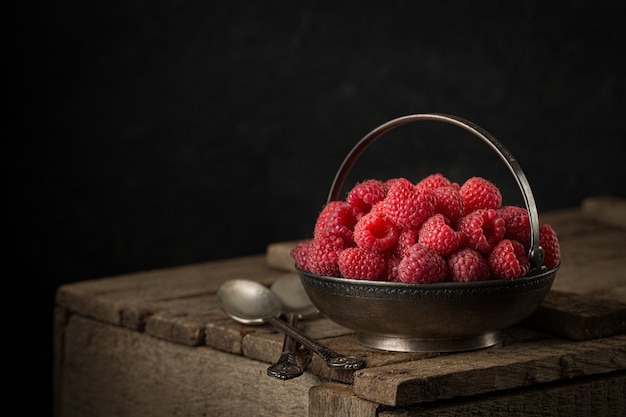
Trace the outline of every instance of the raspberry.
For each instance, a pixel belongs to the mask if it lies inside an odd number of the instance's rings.
[[[352,188],[347,195],[346,202],[357,209],[357,213],[356,217],[359,218],[363,215],[369,213],[372,207],[385,198],[386,192],[385,184],[377,180],[371,179],[363,182],[359,183]]]
[[[497,214],[504,219],[506,230],[504,238],[518,241],[523,244],[527,252],[530,246],[530,223],[527,210],[524,208],[513,206],[504,206],[497,210],[496,209]]]
[[[504,220],[498,216],[496,211],[492,209],[478,209],[460,219],[457,225],[457,230],[465,235],[465,244],[469,247],[485,254],[489,253],[496,244],[503,239],[506,230]]]
[[[312,240],[300,242],[290,253],[297,267],[319,275],[416,283],[439,282],[447,279],[455,281],[474,281],[492,278],[510,278],[527,274],[529,267],[527,254],[530,238],[530,226],[526,209],[513,206],[502,206],[502,197],[498,188],[488,180],[478,177],[469,178],[462,186],[452,182],[440,172],[426,177],[415,184],[405,178],[394,178],[384,181],[369,179],[356,184],[347,194],[345,201],[333,201],[324,206],[316,221]],[[549,226],[542,227],[540,243],[546,253],[544,265],[551,269],[559,265],[561,256],[556,235]]]
[[[383,183],[386,191],[388,192],[391,187],[397,182],[401,180],[404,180],[404,178],[392,178],[387,180]]]
[[[440,173],[435,173],[437,174],[432,174],[424,178],[415,185],[416,189],[421,190],[425,189],[429,189],[434,190],[441,187],[450,186],[451,184],[449,180]]]
[[[303,270],[308,270],[307,261],[306,263],[307,258],[307,254],[308,248],[311,242],[310,240],[300,241],[290,252],[290,256],[294,260],[297,267]]]
[[[435,213],[440,213],[450,220],[451,224],[455,226],[459,219],[465,215],[465,206],[464,201],[459,191],[458,183],[454,185],[451,185],[440,187],[434,190],[433,191],[436,200],[435,209]]]
[[[480,177],[472,177],[465,182],[460,188],[460,193],[464,201],[466,213],[470,213],[475,210],[480,209],[497,209],[501,207],[502,203],[502,197],[498,188],[492,182]]]
[[[544,249],[545,255],[543,265],[550,270],[554,268],[560,264],[561,258],[560,246],[558,240],[557,234],[550,225],[544,224],[539,228],[540,236],[540,246]]]
[[[530,263],[524,248],[522,244],[514,240],[504,239],[495,245],[494,249],[489,254],[487,259],[491,272],[492,277],[496,279],[511,279],[524,276],[529,271]]]
[[[401,258],[405,256],[413,245],[417,243],[419,232],[419,228],[405,228],[400,231],[397,244],[395,254]]]
[[[319,275],[326,276],[339,276],[338,259],[338,254],[344,247],[344,242],[340,237],[330,234],[323,234],[314,238],[308,246],[306,264],[309,272]]]
[[[389,251],[394,249],[399,233],[398,228],[382,214],[378,209],[363,216],[357,223],[354,230],[354,241],[360,247],[369,250],[382,251]]]
[[[338,264],[339,270],[342,276],[349,279],[368,280],[375,280],[379,279],[386,269],[386,265],[384,257],[378,252],[368,250],[358,247],[351,247],[340,252],[338,256]]]
[[[462,245],[464,237],[463,234],[454,230],[450,227],[449,222],[442,214],[435,214],[423,223],[419,231],[417,243],[434,250],[442,256],[446,256],[456,251]]]
[[[418,191],[411,182],[404,178],[400,178],[392,184],[383,203],[385,213],[390,220],[400,227],[418,227],[433,214],[436,201],[434,196],[431,190]]]
[[[398,273],[398,267],[400,263],[402,258],[396,254],[392,254],[386,258],[386,270],[382,277],[387,281],[394,282],[399,282]]]
[[[450,255],[447,259],[447,264],[451,280],[455,282],[466,282],[488,280],[490,276],[489,266],[486,259],[479,252],[467,247],[465,247]]]
[[[330,233],[343,239],[347,247],[354,244],[353,235],[353,230],[356,223],[356,209],[347,203],[342,201],[331,201],[323,208],[317,219],[314,230],[314,238],[321,235]]]
[[[410,283],[428,283],[441,282],[445,280],[447,275],[447,266],[445,260],[436,252],[423,246],[417,244],[412,247],[407,256],[402,259],[398,266],[398,277],[401,282]]]

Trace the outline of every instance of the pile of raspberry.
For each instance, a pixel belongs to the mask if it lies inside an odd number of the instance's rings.
[[[298,268],[317,275],[363,280],[391,281],[408,283],[463,282],[519,278],[527,274],[530,267],[528,256],[530,241],[530,228],[528,214],[525,208],[514,206],[503,206],[501,192],[492,182],[480,177],[469,178],[463,185],[449,181],[444,175],[438,173],[427,176],[415,184],[405,178],[395,178],[385,181],[370,179],[357,184],[347,193],[345,200],[329,202],[321,211],[316,221],[312,239],[300,242],[290,253]],[[544,266],[550,270],[559,265],[561,257],[557,235],[550,225],[544,223],[540,228],[540,244],[545,251]]]

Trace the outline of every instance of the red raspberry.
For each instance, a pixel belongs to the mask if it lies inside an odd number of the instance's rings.
[[[376,280],[380,278],[386,270],[386,265],[384,257],[380,253],[358,247],[352,247],[344,250],[339,253],[338,260],[339,271],[344,278],[363,280]]]
[[[395,254],[401,258],[407,255],[408,252],[413,245],[417,243],[419,232],[419,228],[405,228],[400,231],[397,243],[396,248]]]
[[[440,173],[435,173],[437,174],[432,174],[424,178],[415,185],[416,189],[421,190],[425,189],[429,189],[434,190],[440,187],[450,186],[451,184],[449,180],[444,176]]]
[[[349,192],[346,198],[346,202],[357,209],[357,218],[359,218],[363,215],[369,213],[372,207],[385,198],[386,192],[385,186],[381,181],[370,179],[355,185]]]
[[[400,263],[402,258],[396,254],[392,254],[386,257],[386,271],[383,276],[386,281],[395,282],[399,282],[398,273],[398,267]]]
[[[458,184],[451,185],[440,187],[434,190],[433,191],[436,200],[435,213],[440,213],[450,220],[451,224],[455,225],[461,217],[465,216],[465,204],[459,190]]]
[[[491,209],[478,209],[460,219],[457,225],[457,230],[463,233],[465,237],[465,242],[467,246],[484,254],[489,253],[496,244],[503,239],[506,230],[504,220],[498,216],[495,210]]]
[[[310,240],[300,241],[290,252],[290,255],[294,260],[297,267],[303,270],[308,271],[307,261],[307,254],[308,248],[311,242]]]
[[[344,242],[340,237],[330,234],[323,234],[314,238],[308,246],[306,264],[309,272],[319,275],[326,276],[339,276],[338,257],[339,253],[344,247]]]
[[[357,223],[354,230],[354,241],[360,247],[365,249],[384,252],[393,250],[398,239],[399,231],[397,227],[382,214],[378,209],[363,216]]]
[[[460,188],[460,192],[465,204],[465,210],[468,214],[477,209],[497,209],[501,207],[502,203],[502,197],[498,187],[486,179],[479,177],[472,177],[465,182]]]
[[[314,230],[314,238],[321,235],[330,233],[343,239],[346,246],[351,246],[354,244],[353,235],[353,230],[356,223],[356,209],[347,203],[342,201],[331,201],[323,208],[317,219]]]
[[[450,227],[449,222],[442,214],[435,214],[423,223],[419,231],[417,243],[434,250],[442,256],[446,256],[454,252],[459,249],[463,242],[464,236],[461,232],[457,232]]]
[[[465,247],[450,255],[447,259],[447,264],[450,278],[455,282],[470,282],[475,281],[488,280],[490,276],[489,266],[486,259],[479,252],[467,247]]]
[[[553,269],[560,264],[561,259],[561,255],[559,241],[556,233],[550,225],[545,224],[540,227],[540,246],[544,249],[545,255],[543,265],[550,270]]]
[[[518,241],[523,244],[527,252],[530,246],[530,223],[527,210],[524,208],[513,206],[504,206],[497,210],[496,209],[497,214],[504,219],[506,230],[504,238]]]
[[[445,280],[447,275],[447,266],[445,260],[436,252],[423,246],[417,244],[412,247],[407,256],[403,258],[398,266],[398,277],[401,282],[410,283],[428,283],[441,282]]]
[[[390,220],[400,227],[418,227],[434,213],[434,209],[436,202],[432,191],[428,190],[421,192],[417,191],[412,183],[406,179],[400,178],[392,184],[383,203],[385,213]]]
[[[491,272],[492,277],[496,279],[511,279],[523,276],[527,274],[530,268],[530,263],[525,250],[522,244],[514,240],[504,239],[495,245],[494,249],[489,253],[487,259]]]
[[[391,187],[397,182],[400,180],[404,180],[404,178],[392,178],[387,180],[383,183],[386,191],[388,192]]]

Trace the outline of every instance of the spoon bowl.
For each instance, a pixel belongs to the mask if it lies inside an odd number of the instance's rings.
[[[317,315],[319,312],[312,302],[302,284],[299,274],[295,272],[286,274],[277,279],[269,288],[279,297],[282,304],[282,314],[293,314],[297,315],[298,319],[303,319]]]
[[[218,304],[226,314],[238,321],[245,324],[260,324],[265,323],[270,317],[277,317],[281,314],[282,308],[281,300],[277,296],[264,286],[256,282],[247,280],[235,279],[223,283],[217,294],[217,300]]]

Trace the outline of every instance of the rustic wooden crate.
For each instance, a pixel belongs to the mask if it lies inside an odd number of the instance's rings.
[[[451,354],[385,352],[360,346],[352,332],[322,317],[301,322],[304,332],[336,350],[364,356],[368,367],[358,371],[331,370],[316,356],[300,349],[297,356],[307,369],[302,377],[282,382],[266,375],[267,366],[278,358],[284,337],[269,326],[244,326],[225,317],[215,304],[215,294],[222,282],[234,278],[252,279],[268,285],[293,267],[284,255],[295,242],[273,243],[264,254],[75,283],[58,288],[56,299],[54,397],[57,417],[84,416],[294,416],[455,416],[476,415],[477,406],[484,416],[552,415],[563,416],[579,415],[620,416],[626,407],[626,233],[624,201],[618,199],[587,199],[580,208],[544,214],[540,218],[558,231],[564,259],[552,290],[538,311],[523,324],[506,330],[503,344],[489,349]]]

